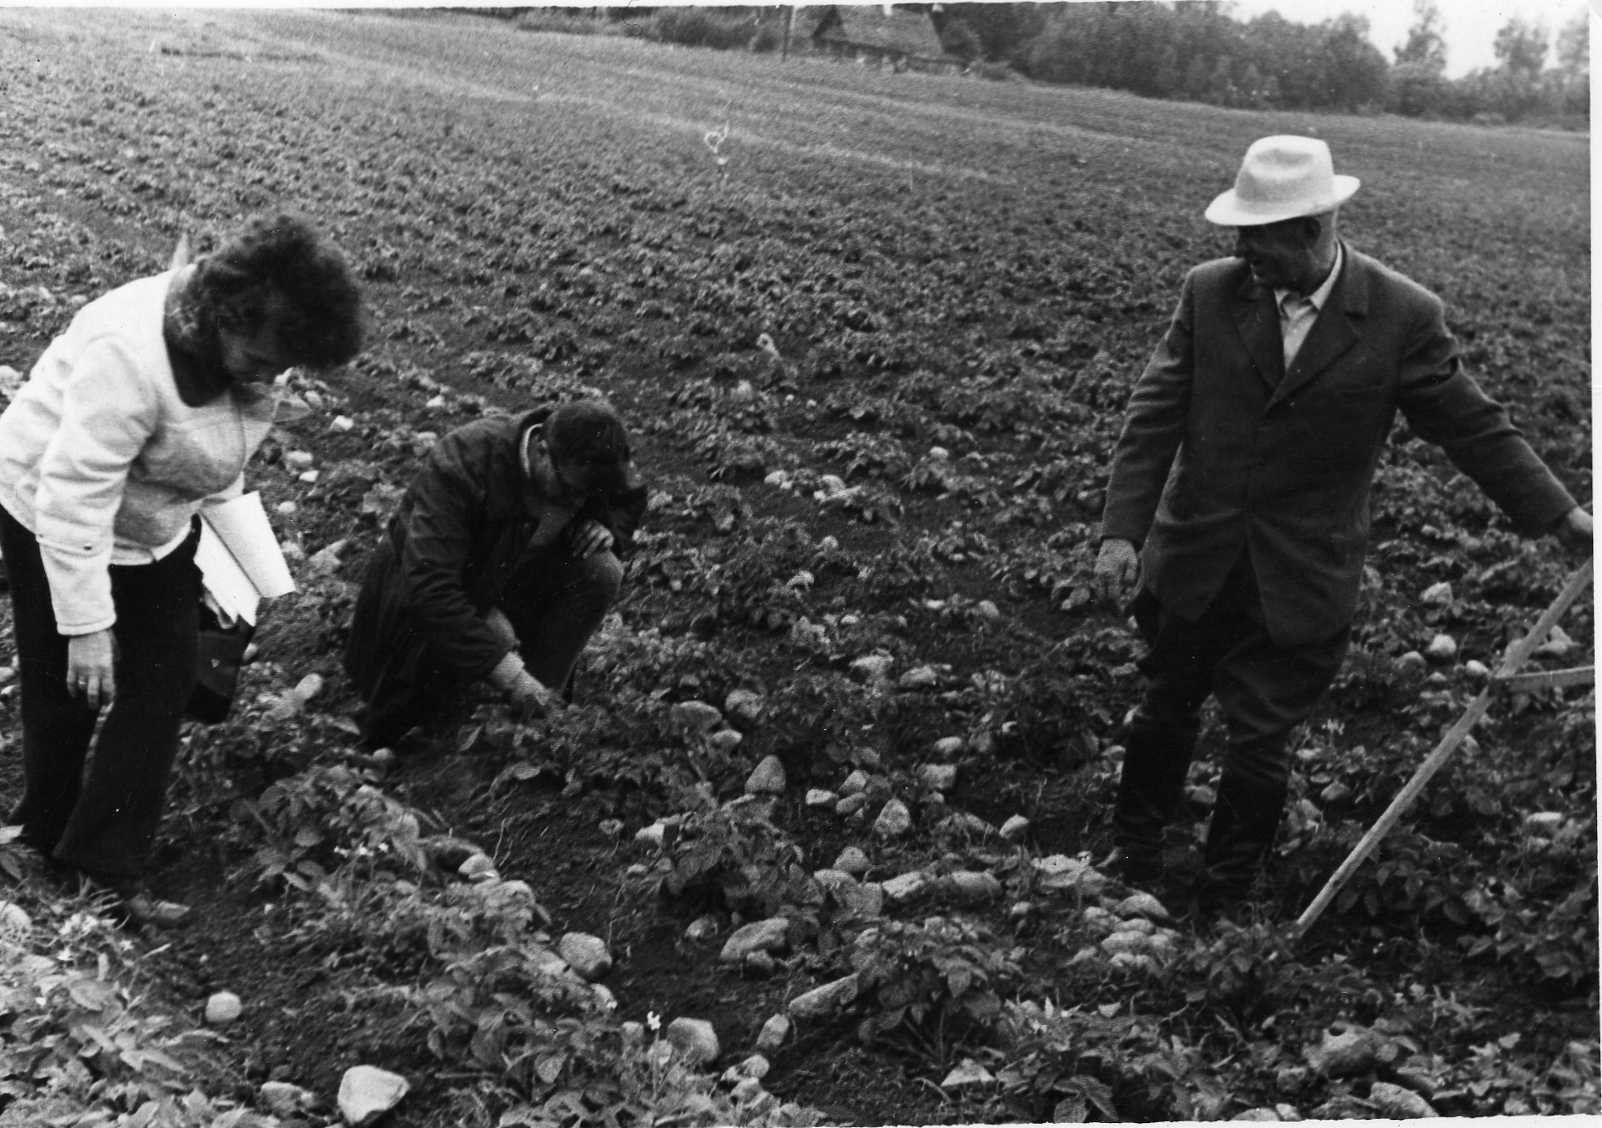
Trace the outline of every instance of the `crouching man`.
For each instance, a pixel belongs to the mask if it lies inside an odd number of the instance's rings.
[[[365,704],[361,717],[364,740],[373,748],[392,745],[411,728],[430,719],[450,691],[486,679],[524,715],[541,715],[558,706],[580,653],[618,595],[623,571],[619,558],[645,513],[647,494],[633,466],[627,434],[613,407],[601,401],[580,400],[525,415],[477,420],[442,437],[407,490],[369,562],[355,607],[345,658],[346,669]]]

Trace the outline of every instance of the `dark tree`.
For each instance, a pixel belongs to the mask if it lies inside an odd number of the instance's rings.
[[[1515,15],[1498,32],[1492,47],[1502,69],[1514,75],[1534,77],[1543,69],[1548,47],[1548,32],[1540,23]]]
[[[1446,62],[1443,18],[1435,0],[1413,0],[1414,22],[1403,45],[1395,49],[1396,64],[1411,64],[1427,71],[1432,70],[1438,74],[1444,71]]]

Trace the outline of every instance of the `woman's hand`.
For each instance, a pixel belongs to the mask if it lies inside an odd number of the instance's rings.
[[[115,648],[112,630],[108,628],[94,633],[69,637],[66,686],[69,693],[82,699],[96,710],[111,703],[115,695]]]

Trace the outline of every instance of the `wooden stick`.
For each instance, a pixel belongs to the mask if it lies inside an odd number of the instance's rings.
[[[1593,684],[1595,677],[1595,668],[1589,666],[1568,669],[1525,673],[1496,678],[1492,683],[1492,688],[1502,694],[1538,691],[1544,689]]]
[[[1329,879],[1323,888],[1295,923],[1288,938],[1290,944],[1298,941],[1321,915],[1378,843],[1395,825],[1429,780],[1446,761],[1488,709],[1495,684],[1494,680],[1474,700],[1441,740],[1382,814]],[[1569,579],[1555,600],[1543,613],[1529,633],[1507,650],[1495,677],[1502,680],[1515,674],[1576,599],[1591,586],[1595,560],[1588,559]]]

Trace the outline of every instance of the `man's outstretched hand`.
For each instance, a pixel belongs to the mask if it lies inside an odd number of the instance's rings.
[[[1139,573],[1139,557],[1134,545],[1129,540],[1110,538],[1102,542],[1094,567],[1094,573],[1099,594],[1106,603],[1122,609],[1132,598]]]
[[[1582,508],[1577,506],[1568,511],[1553,530],[1554,534],[1565,547],[1571,550],[1588,553],[1592,552],[1594,547],[1592,515]]]

